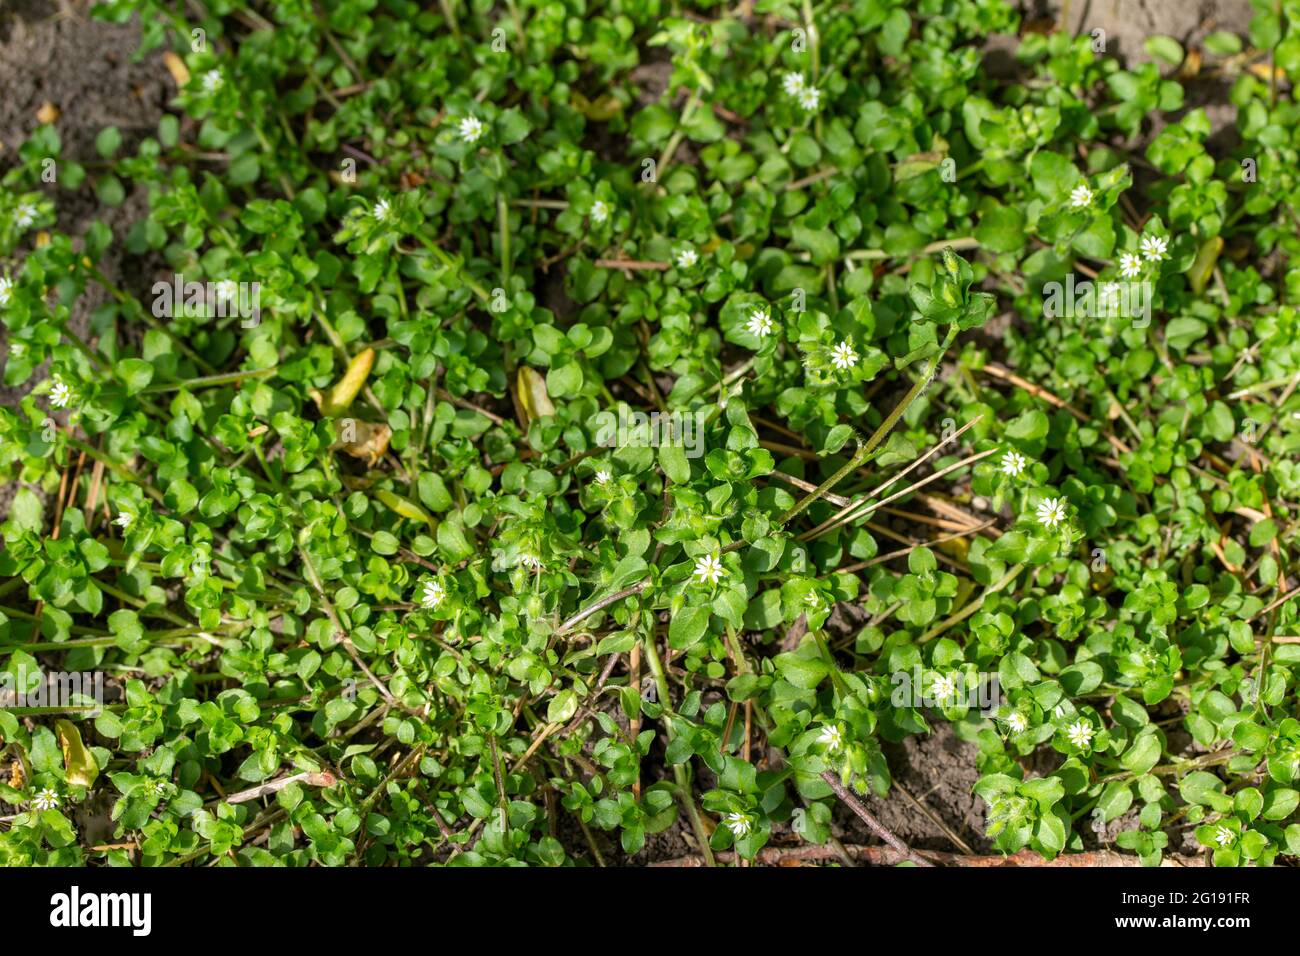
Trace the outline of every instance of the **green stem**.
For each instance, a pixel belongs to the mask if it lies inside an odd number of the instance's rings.
[[[704,826],[690,788],[690,782],[685,764],[675,764],[673,768],[674,778],[679,797],[686,809],[696,840],[707,866],[712,867],[716,865]],[[658,691],[659,703],[666,715],[673,715],[669,687],[664,670],[653,639],[653,625],[649,634],[641,640],[643,654],[651,671]],[[667,739],[670,743],[675,736],[671,719],[665,719],[664,724]]]

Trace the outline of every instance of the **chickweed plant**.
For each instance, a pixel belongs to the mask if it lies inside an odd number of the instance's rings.
[[[760,851],[850,841],[844,820],[862,820],[902,858],[929,864],[867,808],[898,796],[887,748],[946,725],[978,773],[988,851],[1057,857],[1102,845],[1150,863],[1201,852],[1219,866],[1266,865],[1300,854],[1300,722],[1297,718],[1300,449],[1300,0],[1260,0],[1247,37],[1215,32],[1196,48],[1152,36],[1149,62],[1126,69],[1096,32],[1028,32],[1004,0],[767,0],[735,5],[628,0],[415,3],[411,0],[122,0],[94,5],[94,17],[143,26],[141,54],[161,49],[178,87],[155,132],[133,141],[106,127],[94,162],[65,157],[56,125],[41,125],[0,159],[0,313],[5,383],[24,397],[0,411],[0,473],[11,487],[0,561],[0,865],[614,865],[675,827],[697,863],[761,863]],[[148,213],[118,236],[102,221],[72,236],[55,225],[70,196],[111,207],[141,193]],[[1184,88],[1210,76],[1227,91],[1232,121],[1218,132]],[[47,693],[51,674],[102,674],[100,700]],[[111,279],[100,263],[113,245],[144,266],[135,281]],[[106,804],[113,838],[89,841],[80,810]],[[991,34],[1018,37],[992,70]]]

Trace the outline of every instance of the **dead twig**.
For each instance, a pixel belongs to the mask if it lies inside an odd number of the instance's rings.
[[[899,838],[887,828],[872,814],[866,808],[857,797],[842,784],[838,776],[830,771],[824,771],[821,777],[835,793],[837,797],[851,809],[868,827],[876,835],[906,859],[922,867],[933,867],[934,863],[915,853]]]

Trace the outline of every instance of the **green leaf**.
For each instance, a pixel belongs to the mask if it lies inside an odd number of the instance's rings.
[[[1147,37],[1144,42],[1144,48],[1149,55],[1171,66],[1178,66],[1184,58],[1184,52],[1182,46],[1172,37],[1161,35],[1153,35]]]
[[[673,616],[669,626],[669,646],[677,650],[684,650],[698,643],[706,633],[711,613],[708,606],[696,606],[683,608]]]

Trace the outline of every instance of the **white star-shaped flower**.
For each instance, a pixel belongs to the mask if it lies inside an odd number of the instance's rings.
[[[70,404],[73,398],[73,392],[67,385],[57,378],[56,379],[50,393],[50,402],[56,408],[63,408]]]
[[[459,134],[464,141],[469,144],[474,144],[485,134],[485,125],[476,117],[471,115],[463,118],[459,124]]]
[[[827,747],[828,751],[835,752],[840,750],[843,744],[841,728],[835,724],[827,724],[822,729],[817,738],[817,742]]]
[[[238,295],[238,283],[233,280],[227,279],[217,283],[214,290],[218,299],[224,302],[230,302],[236,299]]]
[[[831,360],[835,368],[842,370],[851,368],[856,365],[858,358],[850,342],[846,340],[840,343],[833,349]]]
[[[694,576],[701,581],[707,581],[711,584],[716,584],[726,573],[718,555],[712,554],[698,557],[694,569]]]
[[[160,795],[164,793],[168,782],[161,780],[155,781],[154,787],[155,793]]]
[[[1014,733],[1020,733],[1028,728],[1028,720],[1023,713],[1017,711],[1010,714],[1006,721],[1009,729]]]
[[[38,792],[32,801],[32,806],[36,809],[42,811],[57,809],[60,805],[60,798],[58,793],[54,790],[50,788],[45,788]]]
[[[134,516],[130,513],[126,511],[120,511],[113,523],[125,530],[130,527],[134,520]]]
[[[219,70],[214,69],[205,73],[202,78],[202,85],[204,90],[209,93],[212,93],[219,89],[223,82],[223,78]]]
[[[1016,451],[1012,450],[1007,452],[1001,460],[1001,470],[1003,474],[1012,477],[1018,477],[1024,470],[1027,464],[1025,457]]]
[[[16,358],[22,357],[25,353],[25,345],[20,342],[15,342],[10,344],[9,349],[10,355]]]
[[[1137,276],[1141,273],[1141,260],[1136,254],[1130,253],[1122,253],[1120,257],[1120,270],[1123,277],[1128,278],[1133,278]]]
[[[1235,835],[1231,829],[1225,826],[1219,826],[1214,835],[1214,841],[1221,847],[1225,847],[1234,841]]]
[[[1066,517],[1064,501],[1060,499],[1047,498],[1038,505],[1036,515],[1039,522],[1049,528],[1054,527]]]
[[[1149,261],[1157,262],[1165,258],[1168,246],[1167,238],[1152,235],[1142,238],[1140,245],[1142,253]]]
[[[609,217],[610,210],[608,205],[602,200],[597,200],[591,205],[590,216],[592,222],[598,225],[603,224]]]
[[[688,269],[694,266],[698,260],[697,254],[693,248],[686,247],[677,254],[676,261],[677,266],[682,269]]]
[[[390,217],[391,213],[391,207],[388,199],[380,199],[374,205],[372,211],[373,218],[381,222],[387,221]]]
[[[752,827],[752,822],[748,816],[742,813],[736,812],[725,814],[723,822],[736,838],[740,838],[748,835]]]
[[[807,111],[814,111],[819,107],[820,101],[820,90],[816,87],[805,87],[797,93],[797,100],[801,108]]]
[[[433,609],[440,605],[447,594],[443,586],[439,581],[433,580],[424,582],[421,601],[422,605],[425,609]]]
[[[1070,195],[1070,205],[1076,208],[1082,208],[1091,205],[1093,197],[1091,189],[1085,184],[1078,184],[1072,191]]]
[[[18,228],[26,228],[31,226],[36,220],[38,216],[38,210],[32,203],[23,203],[16,208],[15,213],[15,223]]]
[[[786,94],[792,96],[797,96],[802,92],[805,87],[805,81],[802,73],[788,72],[784,76],[782,82],[783,89]]]
[[[538,556],[528,552],[520,553],[519,560],[521,565],[536,570],[540,570],[543,566],[543,562]]]
[[[1088,748],[1095,731],[1091,725],[1085,721],[1078,720],[1067,728],[1066,734],[1072,744],[1081,749]]]
[[[760,338],[766,337],[774,331],[774,325],[766,309],[759,308],[752,311],[748,320],[746,327],[750,334]]]
[[[610,471],[606,469],[601,469],[596,472],[595,477],[596,484],[604,484],[610,480],[612,476]]]
[[[11,299],[13,285],[12,280],[5,277],[0,277],[0,307],[6,307]]]
[[[951,675],[943,675],[936,678],[930,690],[930,696],[936,700],[941,702],[956,698],[957,694],[957,685],[955,677]]]

